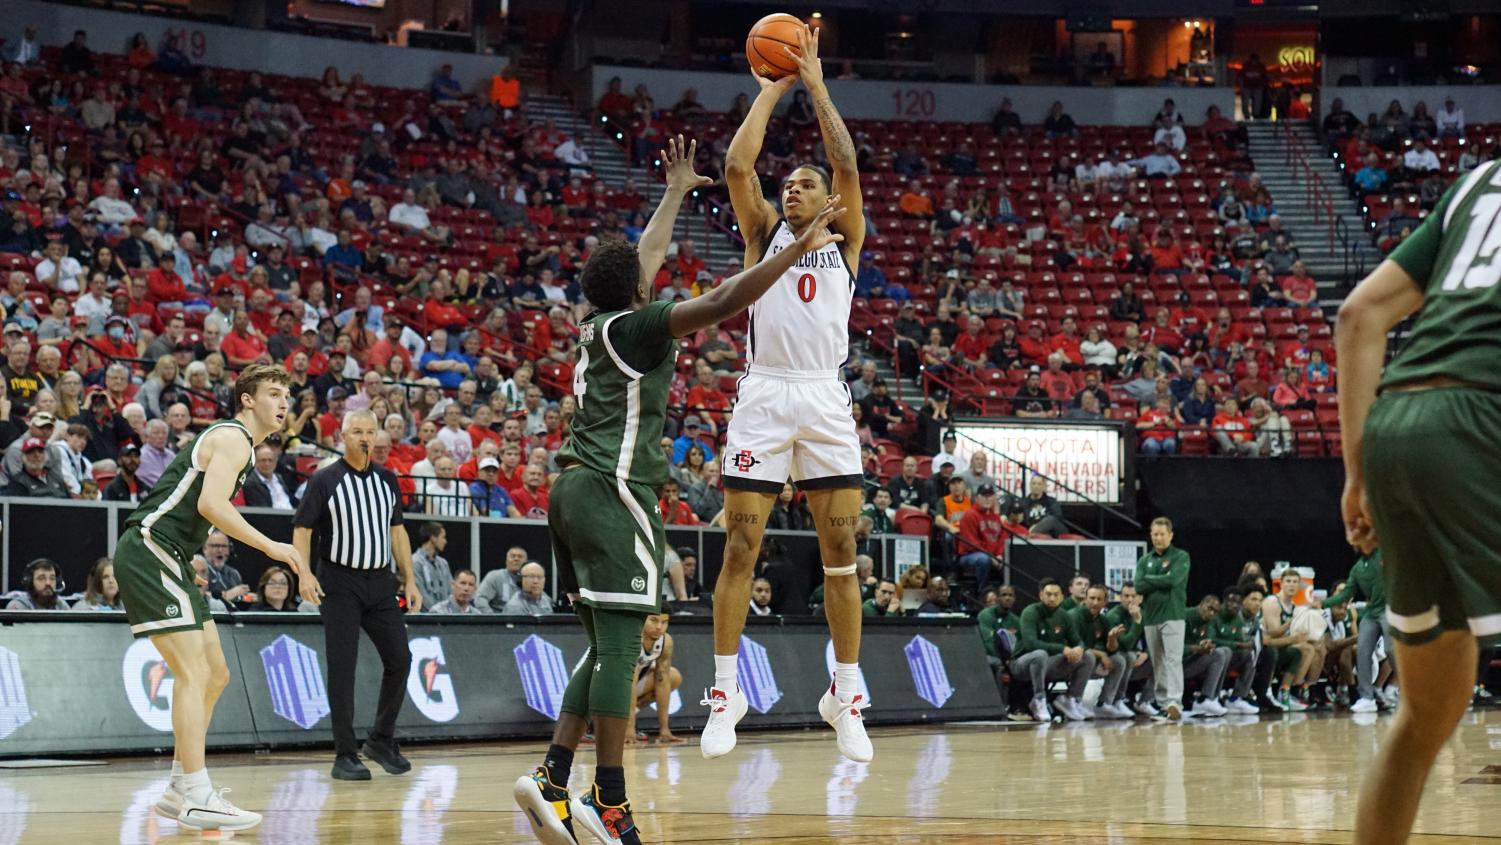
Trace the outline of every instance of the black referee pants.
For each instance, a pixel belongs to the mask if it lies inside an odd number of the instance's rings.
[[[374,723],[368,737],[388,741],[394,737],[397,718],[401,709],[411,660],[403,614],[397,600],[395,579],[389,569],[358,570],[324,561],[318,576],[325,594],[320,609],[325,635],[328,666],[328,691],[336,755],[355,754],[359,748],[353,727],[355,682],[360,630],[364,630],[376,648],[383,666],[382,676]]]

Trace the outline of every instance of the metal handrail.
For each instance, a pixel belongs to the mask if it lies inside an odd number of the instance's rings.
[[[1282,122],[1279,127],[1285,139],[1286,165],[1302,173],[1305,190],[1305,206],[1313,212],[1315,221],[1319,221],[1320,211],[1324,213],[1328,228],[1328,252],[1331,257],[1335,255],[1336,231],[1335,222],[1337,218],[1331,194],[1320,174],[1314,171],[1299,139],[1293,134],[1290,122]]]

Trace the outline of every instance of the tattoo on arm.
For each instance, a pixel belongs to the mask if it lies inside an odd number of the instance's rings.
[[[831,527],[855,526],[858,522],[860,516],[856,516],[832,516],[828,517],[829,523]]]
[[[731,512],[726,515],[728,521],[738,523],[753,525],[758,524],[759,518],[758,514],[739,512]]]
[[[815,108],[821,127],[827,155],[831,163],[852,164],[856,161],[855,149],[849,132],[828,94],[824,94],[815,100]]]

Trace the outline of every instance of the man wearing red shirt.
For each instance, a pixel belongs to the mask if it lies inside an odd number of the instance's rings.
[[[339,449],[342,443],[341,431],[347,397],[347,392],[343,387],[335,386],[328,389],[327,397],[327,411],[317,417],[319,433],[319,444],[328,449]]]
[[[1183,251],[1173,239],[1171,230],[1168,226],[1164,225],[1158,228],[1154,241],[1150,249],[1154,271],[1175,271],[1183,268]]]
[[[645,199],[637,188],[634,177],[627,177],[624,188],[607,199],[613,207],[621,211],[633,211],[640,208]],[[596,182],[594,188],[602,188],[602,182]]]
[[[188,113],[188,104],[186,99],[181,97],[172,102],[172,110],[162,116],[163,135],[180,140],[190,142],[201,132],[201,124]]]
[[[265,339],[277,333],[276,323],[280,311],[272,311],[270,306],[273,296],[265,285],[265,279],[262,277],[260,286],[253,287],[249,299],[249,304],[247,312],[251,327]]]
[[[480,462],[486,458],[497,459],[499,454],[499,447],[498,440],[482,440],[475,439],[474,426],[470,426],[468,430],[475,445],[469,459],[459,467],[456,473],[458,477],[466,482],[478,481],[478,467]],[[489,411],[488,406],[480,406]]]
[[[129,281],[128,302],[125,313],[137,327],[151,330],[156,335],[160,335],[165,327],[155,306],[147,300],[149,289],[146,280],[134,278]]]
[[[1214,416],[1211,424],[1214,436],[1222,454],[1229,455],[1254,456],[1260,451],[1252,434],[1249,420],[1239,412],[1239,404],[1234,398],[1225,400],[1221,411]]]
[[[501,440],[500,434],[491,427],[493,422],[493,411],[489,405],[481,403],[474,407],[472,421],[467,430],[475,449],[485,442],[493,442],[497,448],[492,457],[498,457]]]
[[[965,330],[954,341],[953,350],[962,360],[965,365],[971,368],[984,367],[990,345],[994,341],[984,330],[984,321],[978,316],[972,315],[967,318]]]
[[[1048,343],[1043,337],[1043,324],[1039,321],[1034,321],[1028,324],[1027,333],[1018,339],[1018,347],[1026,363],[1039,366],[1045,364],[1049,353]]]
[[[1179,304],[1170,312],[1169,323],[1184,337],[1203,332],[1209,327],[1208,317],[1204,310],[1192,304],[1188,294],[1184,291],[1179,298]]]
[[[662,487],[662,496],[659,502],[659,508],[664,525],[699,525],[699,520],[687,503],[680,499],[680,490],[678,482],[674,479],[669,477]]]
[[[154,304],[169,303],[180,303],[188,299],[189,295],[186,286],[175,270],[175,255],[171,252],[167,252],[158,257],[159,266],[147,275],[148,300]]]
[[[306,327],[301,332],[299,345],[289,357],[289,361],[300,351],[308,357],[307,373],[314,377],[322,375],[327,369],[327,357],[319,348],[319,336],[316,328]]]
[[[699,272],[707,268],[706,262],[702,258],[697,256],[694,242],[686,239],[680,242],[676,263],[676,268],[686,280],[695,280]]]
[[[529,464],[522,470],[522,486],[510,491],[517,510],[527,519],[547,519],[549,492],[544,485],[544,473],[542,468],[535,464]]]
[[[1161,397],[1153,407],[1144,410],[1139,414],[1136,426],[1142,454],[1148,456],[1171,455],[1176,454],[1178,445],[1176,437],[1177,419],[1171,408],[1171,397]]]
[[[982,594],[992,576],[998,577],[1001,564],[1004,558],[1007,533],[997,507],[997,489],[989,483],[982,483],[977,489],[971,509],[962,518],[955,548],[960,566],[973,569],[977,579],[977,592]]]
[[[523,475],[525,468],[520,459],[521,454],[519,444],[503,442],[499,453],[501,466],[497,475],[497,483],[511,493],[523,486]]]
[[[1157,310],[1154,324],[1146,329],[1142,334],[1143,341],[1156,346],[1172,355],[1176,355],[1183,345],[1184,337],[1170,325],[1170,313],[1167,308],[1163,307]]]
[[[249,318],[244,310],[237,310],[234,315],[231,331],[225,335],[221,342],[221,349],[231,367],[243,367],[254,363],[262,357],[268,354],[265,340],[251,327]]]
[[[1303,307],[1316,304],[1317,300],[1317,286],[1315,281],[1308,273],[1306,267],[1302,261],[1295,261],[1292,266],[1292,273],[1281,280],[1280,287],[1292,305]]]
[[[1041,384],[1043,388],[1059,407],[1067,407],[1071,402],[1075,392],[1073,380],[1071,376],[1062,369],[1067,358],[1060,352],[1054,352],[1048,358],[1048,369],[1041,375]]]
[[[703,412],[702,416],[707,416],[712,419],[715,425],[722,428],[726,423],[725,412],[729,411],[732,404],[726,395],[718,389],[717,378],[712,367],[704,359],[697,359],[695,367],[696,382],[689,391],[686,400],[687,406]]]
[[[621,91],[621,80],[618,76],[609,81],[606,93],[602,95],[597,105],[598,112],[602,115],[617,119],[628,117],[631,107],[631,99]]]
[[[1307,364],[1310,358],[1311,350],[1309,343],[1310,332],[1308,326],[1300,324],[1297,328],[1297,339],[1283,344],[1279,347],[1278,352],[1279,363],[1284,366],[1294,366],[1300,368]]]
[[[99,352],[111,358],[134,358],[139,356],[133,328],[125,317],[118,315],[112,315],[106,319],[106,336],[91,338],[90,342],[94,345]],[[119,339],[110,336],[109,330],[114,326],[119,326],[121,330]]]
[[[413,364],[409,351],[399,343],[403,333],[403,326],[398,317],[388,316],[385,320],[384,331],[380,339],[371,346],[367,355],[368,367],[384,373],[391,357],[399,357],[403,359],[408,373],[413,371]]]
[[[1077,334],[1077,323],[1073,317],[1065,317],[1062,324],[1060,333],[1049,339],[1046,347],[1049,355],[1057,350],[1064,353],[1068,363],[1074,366],[1083,366],[1083,360],[1080,348],[1080,339]]]
[[[1251,335],[1244,327],[1232,322],[1232,316],[1228,308],[1221,307],[1217,313],[1214,325],[1210,328],[1209,339],[1211,348],[1217,351],[1226,352],[1231,344],[1239,341],[1243,346],[1251,340]]]
[[[460,309],[446,301],[447,293],[447,284],[440,279],[435,279],[430,285],[429,296],[423,303],[424,315],[428,326],[438,328],[445,328],[462,325],[466,322]]]
[[[136,176],[142,181],[147,181],[147,177],[155,177],[163,182],[172,182],[174,174],[172,159],[166,154],[164,145],[159,139],[151,143],[146,154],[139,159],[136,164]]]
[[[1251,359],[1246,362],[1246,376],[1236,383],[1234,390],[1235,398],[1244,404],[1249,405],[1250,400],[1256,398],[1266,398],[1269,394],[1271,386],[1261,375],[1261,365],[1257,360]]]

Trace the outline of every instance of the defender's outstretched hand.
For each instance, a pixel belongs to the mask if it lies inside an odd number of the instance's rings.
[[[829,197],[826,206],[793,245],[803,254],[818,250],[832,243],[842,242],[844,238],[843,234],[834,233],[828,228],[832,221],[845,213],[848,209],[839,205],[840,195],[836,194]]]
[[[712,185],[714,181],[709,177],[698,175],[694,170],[697,143],[696,139],[685,144],[684,137],[680,134],[675,137],[669,137],[667,149],[659,151],[662,161],[668,187],[686,193],[695,189]]]

